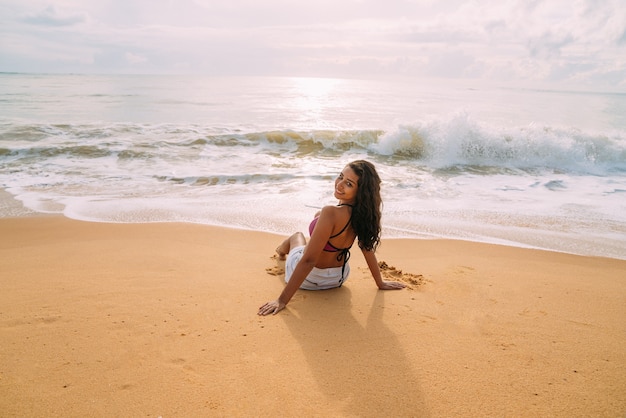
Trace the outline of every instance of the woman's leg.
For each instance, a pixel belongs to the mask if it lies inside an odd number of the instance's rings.
[[[287,255],[291,249],[300,246],[306,245],[306,238],[301,232],[297,232],[292,235],[286,239],[276,248],[276,252],[278,255],[279,260],[285,260]]]

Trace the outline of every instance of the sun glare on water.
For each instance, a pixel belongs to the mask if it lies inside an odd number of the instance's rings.
[[[341,98],[337,93],[337,87],[343,82],[337,79],[323,78],[293,78],[293,100],[291,103],[291,111],[299,113],[302,121],[309,127],[314,129],[329,128],[325,124],[329,120],[333,120],[326,117],[326,113],[332,109],[336,109]]]

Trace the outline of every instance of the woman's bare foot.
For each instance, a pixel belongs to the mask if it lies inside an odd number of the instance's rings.
[[[304,236],[301,232],[296,232],[288,238],[283,241],[275,250],[278,256],[278,260],[286,260],[286,256],[290,251],[292,249],[297,247],[306,245],[306,240]]]
[[[278,246],[275,251],[276,251],[279,260],[285,260],[286,258],[286,253],[283,251],[282,250],[283,244],[282,244]]]

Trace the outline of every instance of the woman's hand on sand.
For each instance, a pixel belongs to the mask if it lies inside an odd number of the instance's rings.
[[[389,281],[383,281],[381,285],[379,287],[380,290],[397,290],[402,289],[406,287],[406,284],[402,283],[403,282]]]
[[[280,311],[285,308],[286,305],[278,300],[274,300],[276,301],[269,302],[265,304],[259,308],[258,315],[262,315],[263,316],[267,315],[272,314],[274,315]]]

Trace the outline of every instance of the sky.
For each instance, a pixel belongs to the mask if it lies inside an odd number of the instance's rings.
[[[261,75],[323,77],[408,77],[486,80],[515,83],[559,84],[626,92],[626,0],[255,0],[0,0],[0,72],[44,73]]]

